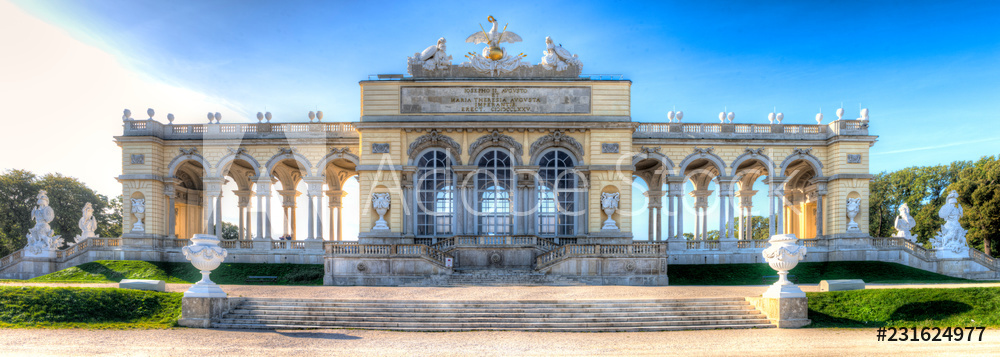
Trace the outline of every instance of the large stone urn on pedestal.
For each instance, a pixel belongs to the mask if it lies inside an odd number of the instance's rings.
[[[230,306],[226,293],[216,284],[210,280],[209,275],[211,271],[219,267],[227,255],[227,251],[219,246],[220,241],[216,236],[205,234],[196,234],[191,240],[192,244],[182,248],[182,253],[202,273],[202,280],[191,286],[183,295],[181,317],[178,322],[180,326],[206,328],[211,327],[212,319],[220,317],[229,311]]]
[[[779,234],[771,237],[769,247],[763,250],[762,254],[770,266],[778,272],[779,280],[769,287],[769,289],[762,295],[766,298],[805,298],[805,293],[787,278],[788,272],[796,266],[800,260],[805,258],[806,251],[806,247],[797,245],[797,237],[793,234]]]
[[[223,298],[227,296],[219,286],[210,280],[210,275],[211,271],[218,268],[228,254],[224,248],[219,247],[220,240],[216,237],[212,235],[202,234],[196,234],[191,238],[192,244],[181,248],[185,258],[192,262],[195,267],[199,269],[203,278],[184,293],[184,297],[213,298]]]
[[[807,325],[811,322],[808,318],[808,302],[805,293],[790,281],[787,277],[789,271],[797,265],[799,261],[805,258],[806,247],[797,245],[798,238],[793,234],[779,234],[771,237],[769,247],[763,250],[762,254],[770,266],[778,272],[779,280],[768,288],[761,298],[753,297],[747,298],[758,310],[764,313],[773,324],[780,328],[797,328]]]

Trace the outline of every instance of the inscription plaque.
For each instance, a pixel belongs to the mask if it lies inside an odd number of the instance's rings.
[[[475,114],[492,113],[515,114],[589,114],[591,110],[591,87],[550,87],[528,86],[440,86],[430,87],[408,86],[401,88],[400,99],[400,112],[404,114],[428,113],[433,114]]]

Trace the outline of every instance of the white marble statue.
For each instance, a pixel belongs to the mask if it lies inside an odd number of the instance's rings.
[[[847,213],[849,220],[847,228],[847,232],[855,232],[859,231],[859,227],[858,223],[854,220],[860,211],[860,198],[847,198]]]
[[[582,63],[576,54],[572,54],[560,45],[555,45],[550,36],[545,38],[546,50],[543,51],[543,56],[540,63],[545,69],[550,70],[563,71],[570,65],[577,65],[578,67],[582,67]]]
[[[522,41],[521,37],[515,33],[510,31],[506,31],[506,24],[503,30],[498,30],[498,22],[490,15],[487,20],[493,25],[488,33],[484,28],[481,32],[474,33],[467,38],[465,42],[477,44],[481,43],[488,44],[483,50],[481,55],[470,52],[466,57],[471,61],[463,63],[460,66],[470,67],[482,73],[497,75],[511,72],[522,66],[531,66],[527,63],[520,60],[526,56],[523,54],[512,56],[508,55],[500,43],[514,43]]]
[[[373,206],[379,215],[379,219],[377,220],[375,225],[371,230],[388,230],[390,229],[384,217],[388,210],[389,210],[391,197],[389,193],[373,193],[372,198]]]
[[[945,220],[945,223],[935,237],[929,240],[937,253],[937,258],[964,258],[969,257],[969,250],[965,236],[967,231],[962,228],[959,219],[963,216],[964,212],[962,207],[957,201],[958,193],[953,190],[947,197],[947,201],[939,211],[939,216]]]
[[[618,230],[619,228],[613,219],[612,216],[619,207],[620,193],[601,193],[601,199],[602,209],[608,217],[602,228],[604,230]]]
[[[37,207],[31,211],[31,216],[35,223],[34,227],[30,229],[27,235],[27,240],[26,251],[28,256],[48,256],[63,245],[63,239],[59,236],[54,236],[53,231],[50,226],[50,222],[54,219],[54,211],[49,205],[49,201],[45,190],[41,190],[37,196]]]
[[[425,70],[430,71],[448,69],[451,64],[452,56],[446,54],[446,40],[442,36],[435,45],[430,46],[420,53],[415,53],[414,56],[408,59],[409,64],[422,66]]]
[[[144,232],[144,226],[143,221],[145,214],[144,199],[131,199],[132,202],[131,209],[132,214],[135,216],[136,220],[132,228],[132,232]]]
[[[82,214],[81,218],[78,222],[78,226],[81,230],[81,234],[75,237],[75,242],[79,242],[90,237],[96,237],[97,222],[93,214],[93,206],[88,201],[82,209]]]
[[[910,211],[906,203],[903,203],[899,208],[899,215],[895,218],[894,225],[897,231],[894,237],[902,237],[912,242],[916,243],[917,237],[912,235],[911,231],[916,225],[915,219],[910,215]]]

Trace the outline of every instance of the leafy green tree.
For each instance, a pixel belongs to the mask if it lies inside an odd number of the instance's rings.
[[[222,227],[222,235],[221,239],[226,240],[235,240],[239,238],[239,228],[235,225],[231,223],[227,222],[223,222]]]
[[[98,233],[108,233],[121,232],[121,224],[120,213],[115,220],[115,214],[108,208],[109,202],[106,196],[98,194],[77,179],[59,174],[47,174],[40,178],[27,170],[9,170],[0,175],[0,256],[5,256],[23,247],[26,243],[26,235],[34,223],[31,219],[31,210],[36,206],[36,196],[40,190],[46,190],[55,218],[50,224],[55,234],[60,235],[68,242],[73,242],[75,237],[81,233],[78,224],[84,204],[90,202],[94,210],[94,216],[98,223]]]
[[[762,240],[766,240],[770,238],[769,218],[762,216],[752,216],[751,219],[752,234],[751,239]],[[734,225],[739,232],[740,226],[738,220],[740,219],[734,217]],[[737,237],[739,236],[737,233]]]
[[[963,206],[964,215],[960,221],[964,228],[968,229],[967,239],[970,246],[980,249],[990,256],[993,250],[993,244],[1000,240],[1000,160],[993,156],[981,158],[973,165],[962,170],[958,177],[957,181],[949,186],[949,190],[956,190],[959,196],[958,201]]]
[[[973,164],[969,161],[957,161],[947,165],[943,165],[905,168],[891,173],[883,172],[876,175],[869,184],[869,210],[870,234],[874,237],[888,237],[895,234],[894,222],[900,205],[905,201],[917,223],[911,232],[919,237],[919,241],[926,242],[938,230],[943,222],[937,215],[938,209],[943,205],[947,195],[945,189],[957,179],[959,173]]]
[[[99,225],[96,233],[101,237],[120,237],[123,233],[122,229],[123,215],[123,195],[119,195],[108,202],[108,207],[102,214],[106,215],[106,223],[108,224]],[[95,217],[97,214],[95,211]]]
[[[0,175],[0,256],[5,256],[23,247],[26,243],[26,235],[32,226],[30,213],[35,204],[35,198],[39,190],[35,182],[37,177],[32,173],[25,170],[9,170]]]

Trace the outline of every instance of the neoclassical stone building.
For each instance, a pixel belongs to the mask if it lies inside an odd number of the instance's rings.
[[[208,115],[208,124],[173,124],[126,115],[123,133],[114,139],[122,149],[122,193],[125,198],[124,236],[118,241],[86,244],[39,271],[89,259],[134,259],[184,261],[178,250],[195,233],[221,234],[222,196],[238,197],[239,240],[223,242],[233,262],[324,263],[327,284],[348,285],[447,284],[454,276],[511,277],[546,285],[571,281],[594,284],[666,285],[668,264],[763,263],[760,252],[767,242],[753,239],[749,222],[754,197],[766,197],[770,234],[794,233],[810,248],[807,260],[885,260],[957,276],[987,278],[996,275],[992,261],[949,263],[905,239],[868,237],[869,149],[877,140],[868,131],[867,110],[856,119],[844,118],[842,109],[831,122],[818,116],[816,125],[784,124],[780,112],[761,123],[739,122],[732,113],[721,113],[717,123],[685,123],[682,112],[669,112],[669,122],[642,122],[631,116],[631,81],[617,76],[585,76],[580,59],[546,38],[546,54],[536,66],[508,53],[499,44],[521,41],[519,36],[485,31],[469,37],[469,42],[487,43],[482,55],[470,54],[468,63],[452,64],[443,39],[408,60],[408,75],[379,75],[360,82],[361,118],[349,123],[322,122],[322,112],[309,114],[309,122],[271,122],[271,113],[257,115],[258,123],[225,123],[217,113]],[[360,221],[343,222],[344,182],[356,176],[360,186]],[[648,216],[648,236],[636,237],[632,232],[634,216]],[[359,236],[343,237],[343,225],[360,225]],[[647,188],[642,197],[633,197],[633,185],[640,179]],[[646,202],[644,211],[632,212],[632,200]],[[239,189],[224,193],[225,182],[234,182]],[[309,223],[303,233],[294,228],[301,219]],[[272,200],[281,200],[281,212],[272,212]],[[708,212],[718,212],[718,221],[708,221]],[[304,192],[295,189],[301,181],[307,185]],[[305,194],[306,207],[295,204]]]

